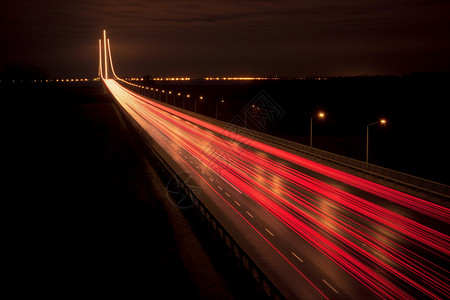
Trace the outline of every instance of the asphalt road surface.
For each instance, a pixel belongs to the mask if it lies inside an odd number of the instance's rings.
[[[333,299],[390,298],[394,299],[419,298],[450,298],[448,269],[450,249],[449,227],[450,217],[449,209],[342,172],[234,133],[195,118],[136,94],[122,87],[115,80],[105,80],[106,85],[117,101],[153,138],[154,146],[175,169],[182,174],[204,203],[287,298],[319,299],[324,298]]]

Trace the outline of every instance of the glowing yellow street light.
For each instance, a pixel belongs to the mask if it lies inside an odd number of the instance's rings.
[[[312,132],[313,124],[313,118],[316,117],[320,119],[324,119],[325,117],[325,113],[321,111],[316,114],[318,115],[315,115],[311,116],[310,123],[310,147],[312,147],[312,136],[313,134],[312,135],[313,130]]]
[[[196,114],[197,110],[196,112],[197,109],[196,108],[196,98],[194,98],[194,110]],[[199,100],[203,100],[203,96],[201,96],[200,95]]]
[[[191,98],[190,97],[189,93],[188,95],[187,93],[186,97],[184,97],[182,98],[183,102],[183,109],[185,109],[185,98]]]
[[[245,110],[244,113],[244,127],[247,128],[247,110]],[[254,109],[259,110],[259,107],[258,107],[253,104],[251,107],[251,109],[256,110]]]
[[[383,125],[387,124],[387,120],[385,119],[381,119],[378,121],[374,122],[367,125],[366,130],[366,167],[370,166],[369,165],[369,126],[377,124],[379,124]]]

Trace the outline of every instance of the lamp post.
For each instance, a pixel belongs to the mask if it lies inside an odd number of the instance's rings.
[[[187,93],[186,97],[183,97],[183,109],[185,109],[185,98],[187,98],[189,99],[190,97],[189,93],[188,95]]]
[[[312,130],[313,126],[313,118],[316,116],[317,116],[317,118],[323,119],[325,117],[325,113],[324,112],[320,112],[316,115],[312,115],[314,116],[311,116],[310,123],[310,147],[312,147],[312,143],[313,129]]]
[[[223,103],[225,101],[223,99],[217,102],[216,103],[216,121],[218,118],[218,105],[219,103]]]
[[[196,105],[196,99],[198,98],[194,98],[194,108],[195,114],[197,112]],[[200,95],[199,100],[203,100],[203,96],[201,96]]]
[[[380,124],[384,125],[387,123],[386,119],[380,119],[379,121],[368,124],[366,128],[366,167],[370,166],[369,165],[369,126],[375,125],[376,124]]]
[[[245,110],[244,113],[244,125],[246,129],[247,127],[247,110]],[[253,109],[257,108],[255,109],[259,109],[259,107],[255,107],[255,105],[252,105],[251,108]]]

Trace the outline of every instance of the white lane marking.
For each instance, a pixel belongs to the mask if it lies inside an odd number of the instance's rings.
[[[329,287],[337,294],[339,294],[337,290],[332,286],[324,279],[321,280]]]
[[[229,197],[231,197],[226,191],[225,194]]]
[[[202,174],[206,174],[205,173],[202,169],[201,172]]]
[[[221,191],[222,190],[224,189],[222,187],[218,185],[218,187]]]
[[[239,206],[241,206],[237,201],[233,201]]]
[[[291,252],[292,255],[301,262],[303,263],[303,260],[293,252]]]
[[[265,229],[271,236],[275,236],[274,235],[271,231],[266,228]]]
[[[210,176],[209,179],[212,183],[213,181],[213,180]]]
[[[234,188],[235,190],[241,194],[243,193],[236,187],[227,180],[220,175],[218,174],[219,177],[224,181]]]
[[[245,212],[252,218],[254,218],[254,216],[250,213],[247,211]]]

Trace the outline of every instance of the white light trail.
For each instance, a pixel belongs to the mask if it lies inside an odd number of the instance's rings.
[[[104,59],[105,67],[105,77],[103,78],[107,79],[108,77],[107,59],[107,47],[106,34],[106,30],[103,30],[104,46],[104,55],[105,55]]]
[[[120,78],[116,75],[113,65],[111,52],[110,41],[111,40],[107,39],[108,49],[110,64],[111,70],[113,74],[113,76],[116,78]]]
[[[99,39],[99,69],[98,73],[99,77],[103,78],[102,62],[101,45],[101,39]]]

